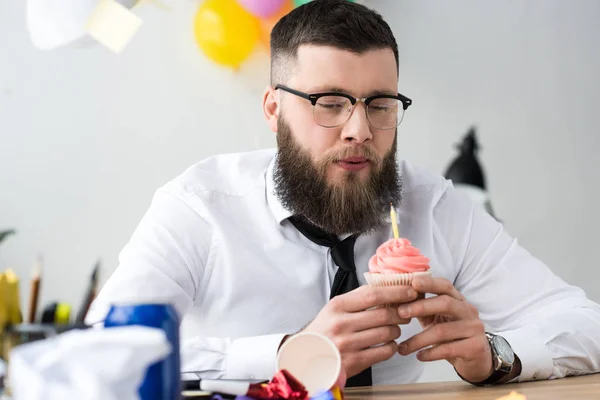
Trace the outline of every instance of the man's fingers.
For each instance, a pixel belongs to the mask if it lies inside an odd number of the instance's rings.
[[[375,307],[391,304],[399,304],[414,301],[417,297],[417,293],[411,286],[376,287],[368,285],[364,285],[348,293],[334,297],[330,302],[331,307],[336,311],[347,312],[356,312],[366,310]]]
[[[425,317],[435,315],[440,315],[456,319],[471,319],[478,316],[477,310],[471,305],[465,301],[458,300],[447,295],[439,295],[434,297],[415,301],[410,304],[404,304],[398,307],[398,311],[399,315],[404,318]]]
[[[346,314],[343,320],[345,332],[355,332],[377,327],[389,325],[396,325],[407,324],[410,322],[410,318],[404,318],[399,316],[397,307],[379,307],[381,308],[372,309],[360,312],[350,313]]]
[[[433,345],[439,345],[444,343],[479,335],[483,337],[485,330],[483,323],[478,320],[462,320],[437,324],[430,327],[418,334],[399,344],[399,353],[403,355],[407,355]]]
[[[391,341],[383,345],[366,349],[361,351],[350,354],[345,360],[349,366],[347,373],[349,378],[361,372],[367,368],[375,364],[386,360],[394,356],[397,352],[397,344],[395,341]]]
[[[414,279],[412,283],[413,288],[420,293],[426,293],[442,295],[447,295],[454,298],[458,300],[464,300],[464,296],[457,290],[451,282],[444,278],[434,278],[430,276],[419,276]]]
[[[421,361],[452,360],[458,358],[467,359],[471,359],[490,351],[487,339],[483,336],[476,336],[469,338],[451,342],[432,347],[421,351],[417,354],[417,358]]]
[[[346,335],[340,336],[334,339],[334,342],[341,352],[348,352],[364,350],[372,346],[376,346],[384,343],[388,343],[399,338],[401,334],[401,329],[396,325],[389,325],[387,326],[382,326]]]

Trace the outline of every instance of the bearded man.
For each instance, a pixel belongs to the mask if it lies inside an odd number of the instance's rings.
[[[94,303],[86,321],[101,322],[111,302],[170,302],[182,318],[182,370],[195,372],[203,378],[270,379],[275,372],[277,351],[283,342],[297,332],[318,332],[330,338],[340,351],[348,387],[414,382],[421,376],[424,361],[448,360],[462,379],[480,385],[553,378],[599,371],[600,361],[600,314],[598,305],[587,299],[582,290],[565,283],[523,248],[486,212],[455,191],[450,182],[396,157],[397,144],[409,139],[409,132],[398,137],[398,129],[411,104],[410,93],[399,94],[399,50],[392,31],[379,14],[362,5],[342,0],[316,0],[293,10],[278,22],[271,34],[271,81],[261,101],[267,125],[276,135],[278,149],[216,156],[200,162],[157,191],[152,204],[120,256],[120,264]],[[363,275],[378,247],[392,236],[389,216],[390,202],[397,207],[400,232],[429,259],[432,277],[414,280],[411,286],[369,287]],[[236,107],[225,109],[223,119]]]

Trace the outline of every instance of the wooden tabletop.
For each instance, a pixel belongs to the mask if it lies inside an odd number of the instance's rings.
[[[513,391],[526,395],[528,400],[600,400],[600,374],[579,377],[574,377],[548,381],[541,381],[521,383],[480,388],[461,382],[444,382],[381,386],[370,388],[354,388],[344,390],[344,396],[346,400],[389,400],[393,399],[416,400],[494,400]]]

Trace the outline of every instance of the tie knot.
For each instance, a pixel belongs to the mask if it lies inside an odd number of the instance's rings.
[[[355,273],[354,252],[354,245],[357,237],[353,235],[341,241],[338,241],[335,245],[331,247],[332,257],[336,265],[347,272]]]

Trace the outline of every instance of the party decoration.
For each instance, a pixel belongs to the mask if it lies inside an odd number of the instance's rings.
[[[177,0],[134,0],[137,1],[137,6],[139,6],[147,4],[151,4],[155,6],[164,11],[172,11],[174,3]]]
[[[313,0],[294,0],[294,4],[296,8],[297,7],[308,3]]]
[[[294,2],[294,6],[297,7],[308,3],[312,1],[313,0],[293,0]],[[356,0],[349,0],[347,1],[353,2]]]
[[[266,18],[270,17],[278,11],[286,0],[238,0],[239,4],[252,14],[260,18]]]
[[[115,53],[121,53],[136,33],[142,24],[141,18],[114,0],[100,0],[100,2],[90,17],[86,25],[86,32],[104,46]]]
[[[63,0],[58,2],[45,0],[27,0],[27,25],[31,41],[36,48],[43,50],[52,50],[69,45],[87,37],[86,30],[86,24],[94,11],[99,6],[100,0]],[[129,9],[136,5],[136,0],[118,0],[118,3]]]
[[[200,7],[194,19],[194,31],[197,44],[206,55],[217,64],[232,67],[237,69],[253,50],[259,38],[259,21],[247,11],[235,0],[206,0]]]
[[[275,14],[268,18],[262,19],[260,22],[260,41],[269,48],[270,44],[270,35],[273,28],[277,22],[294,8],[293,1],[291,0],[285,0],[279,9]]]

